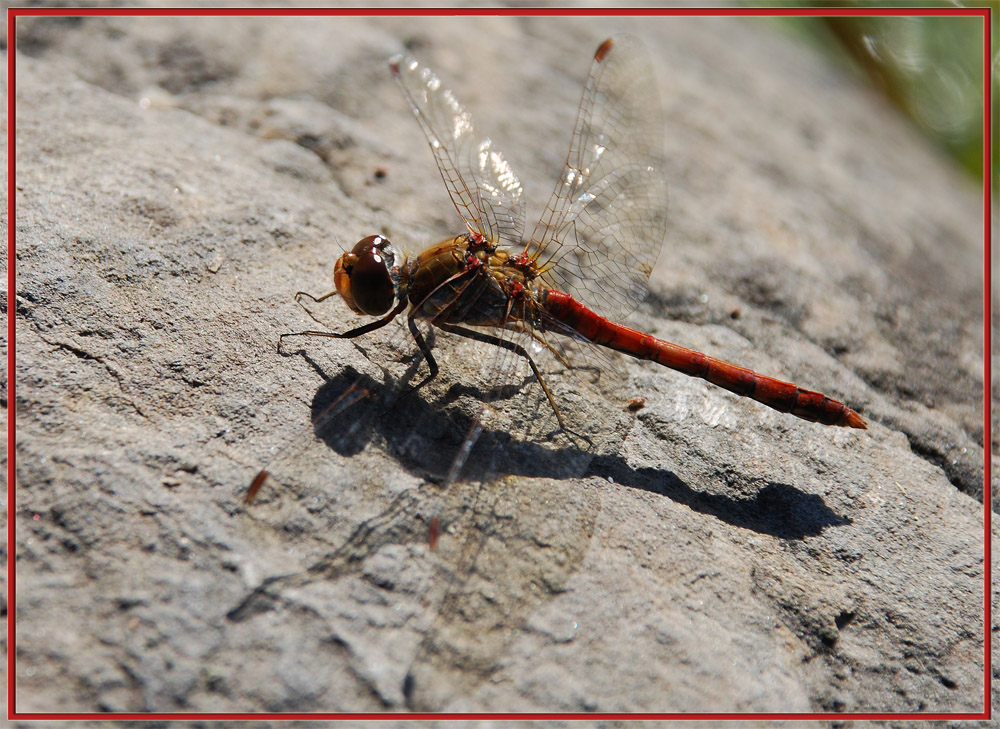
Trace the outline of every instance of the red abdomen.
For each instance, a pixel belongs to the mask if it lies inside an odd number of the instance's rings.
[[[867,425],[862,417],[843,403],[816,392],[749,370],[651,336],[605,319],[581,304],[567,294],[556,290],[549,290],[544,300],[544,308],[554,318],[567,325],[588,340],[643,360],[650,360],[688,375],[701,378],[739,395],[751,398],[781,412],[790,413],[803,419],[828,425],[866,429]]]

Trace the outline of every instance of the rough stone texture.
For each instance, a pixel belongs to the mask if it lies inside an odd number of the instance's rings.
[[[865,87],[761,23],[727,19],[306,19],[36,19],[19,21],[17,68],[17,707],[19,711],[724,711],[973,712],[983,707],[982,210],[977,189]],[[437,485],[470,424],[488,350],[438,337],[442,376],[417,394],[395,399],[384,384],[406,375],[377,334],[355,342],[307,340],[276,354],[277,334],[315,326],[291,295],[326,290],[338,248],[376,230],[419,246],[460,228],[418,128],[390,79],[385,59],[410,48],[448,83],[516,169],[538,214],[561,163],[589,56],[602,38],[621,29],[642,35],[655,55],[666,112],[672,224],[645,303],[629,323],[665,338],[841,398],[865,413],[871,430],[849,432],[805,423],[653,365],[609,360],[605,377],[556,369],[550,380],[578,436],[550,435],[553,417],[532,383],[517,382],[471,456],[469,476],[446,490]],[[372,397],[336,415],[336,428],[313,437],[309,420],[360,377]],[[247,483],[264,462],[278,475],[252,506],[242,504]],[[335,301],[315,312],[342,329],[355,323]],[[428,545],[434,516],[443,526],[437,550]]]

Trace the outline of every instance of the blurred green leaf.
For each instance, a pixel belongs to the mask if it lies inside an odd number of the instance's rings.
[[[839,16],[808,18],[782,17],[777,21],[783,29],[806,39],[820,51],[862,74],[928,137],[948,152],[961,166],[978,179],[982,179],[984,160],[983,102],[984,80],[984,36],[981,18],[952,15],[919,17],[920,7],[959,7],[937,2],[914,7],[910,16]],[[991,73],[992,95],[992,118],[997,119],[999,94],[996,73]],[[999,145],[992,145],[993,185],[997,184]],[[798,3],[797,7],[844,7],[845,3],[820,3]],[[997,58],[997,34],[995,17],[989,58]],[[968,3],[963,7],[987,7],[988,3]],[[846,3],[859,8],[875,6],[865,3]]]

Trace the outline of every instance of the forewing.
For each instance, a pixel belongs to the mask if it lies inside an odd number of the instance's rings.
[[[517,177],[501,154],[493,148],[491,139],[476,132],[471,116],[431,70],[411,57],[397,56],[390,60],[390,67],[401,90],[425,134],[448,192],[470,231],[496,243],[520,243],[524,230],[524,212],[521,186]]]
[[[666,231],[667,189],[663,168],[662,109],[649,52],[636,37],[620,35],[607,40],[597,51],[584,90],[564,169],[525,250],[543,267],[552,266],[546,273],[551,283],[606,317],[621,318],[633,310],[646,294],[650,275]]]

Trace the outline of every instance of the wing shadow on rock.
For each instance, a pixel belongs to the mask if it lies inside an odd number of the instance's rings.
[[[340,619],[331,640],[353,645],[355,640],[342,634],[349,630],[362,643],[396,640],[399,645],[412,641],[412,653],[399,673],[395,690],[373,683],[371,691],[387,705],[434,710],[471,691],[493,673],[504,648],[540,606],[562,592],[584,558],[600,510],[597,489],[580,487],[568,479],[583,474],[592,454],[582,447],[555,448],[516,438],[498,427],[485,429],[472,449],[462,479],[444,486],[452,459],[475,421],[460,407],[482,394],[464,382],[447,389],[407,391],[396,382],[385,384],[349,368],[326,380],[314,395],[311,410],[314,433],[328,448],[351,461],[369,463],[363,451],[388,453],[393,463],[428,483],[398,492],[378,514],[359,523],[342,544],[299,573],[267,579],[227,615],[232,622],[242,622],[269,611],[294,612],[303,590],[319,582],[343,592],[351,580],[364,580],[391,602],[417,602],[404,639],[361,621],[349,626]],[[375,574],[372,559],[383,550],[407,546],[410,558],[425,561],[435,575],[426,590],[414,593],[404,579],[395,584],[383,573]],[[397,477],[391,469],[370,475],[388,491]],[[440,544],[435,550],[428,545],[431,520],[440,523]],[[518,386],[489,394],[494,403],[517,395]]]
[[[438,710],[490,678],[498,669],[505,647],[537,609],[564,590],[584,559],[600,509],[599,487],[578,483],[581,476],[612,478],[619,484],[660,494],[732,524],[785,539],[800,539],[849,522],[831,511],[820,498],[785,484],[768,483],[753,499],[742,500],[698,491],[669,471],[632,468],[616,453],[569,438],[521,440],[500,429],[485,428],[470,454],[461,480],[442,488],[454,454],[473,425],[473,418],[454,403],[463,396],[481,394],[465,383],[452,388],[436,399],[419,391],[402,392],[348,368],[323,383],[312,400],[314,434],[341,457],[353,458],[373,443],[384,449],[401,468],[431,483],[401,492],[381,513],[359,524],[341,547],[312,564],[304,573],[267,580],[228,614],[237,623],[286,602],[289,589],[319,580],[335,583],[346,576],[364,574],[367,559],[389,545],[412,545],[426,555],[432,516],[448,536],[433,556],[439,585],[422,598],[434,619],[412,628],[417,634],[414,653],[396,691],[378,691],[388,705],[403,704],[412,710]],[[515,397],[519,387],[492,397]],[[393,584],[378,584],[379,589],[393,591]],[[554,439],[572,444],[554,446]]]

